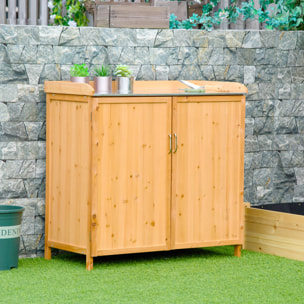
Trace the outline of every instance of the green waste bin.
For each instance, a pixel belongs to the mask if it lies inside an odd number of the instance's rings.
[[[0,205],[0,270],[9,270],[12,268],[18,268],[19,251],[20,239],[21,230],[22,214],[24,210],[24,207],[8,205]]]

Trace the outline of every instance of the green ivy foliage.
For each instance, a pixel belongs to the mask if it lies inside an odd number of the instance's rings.
[[[170,14],[170,28],[175,29],[191,29],[199,24],[203,30],[207,30],[209,31],[213,29],[215,25],[219,25],[223,20],[227,20],[230,23],[236,23],[239,17],[243,18],[243,20],[250,19],[257,19],[261,23],[265,23],[267,29],[274,30],[304,30],[304,0],[260,0],[260,8],[258,9],[254,8],[254,4],[253,0],[247,2],[243,2],[240,7],[236,5],[236,0],[231,0],[230,6],[213,12],[213,10],[220,2],[220,0],[210,0],[209,4],[203,5],[201,16],[194,14],[188,19],[179,22],[174,14]]]

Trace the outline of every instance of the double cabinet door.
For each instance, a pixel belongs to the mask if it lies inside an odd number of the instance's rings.
[[[211,246],[217,244],[237,244],[240,240],[242,189],[242,112],[239,99],[232,100],[224,97],[219,101],[211,96],[173,97],[168,96],[138,97],[110,97],[94,98],[92,116],[92,166],[93,170],[92,181],[92,240],[92,256],[121,253],[163,250],[179,248]]]

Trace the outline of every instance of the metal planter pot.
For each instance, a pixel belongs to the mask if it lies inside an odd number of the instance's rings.
[[[110,76],[106,77],[94,77],[94,84],[95,94],[108,94],[112,93],[112,77]]]
[[[85,83],[89,84],[89,77],[73,77],[71,76],[70,78],[71,82],[80,83]]]
[[[117,93],[122,94],[128,94],[133,93],[133,87],[134,77],[117,77],[116,80],[116,89]]]

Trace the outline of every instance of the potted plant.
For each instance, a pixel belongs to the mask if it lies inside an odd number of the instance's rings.
[[[127,65],[117,65],[114,71],[114,75],[116,76],[116,88],[118,93],[125,94],[132,93],[133,91],[133,83],[134,79],[132,75],[132,71],[130,69]]]
[[[88,68],[87,68],[85,63],[80,65],[76,64],[73,64],[75,65],[71,67],[70,74],[70,80],[73,82],[81,83],[85,83],[89,84],[89,73]]]
[[[108,94],[112,92],[112,78],[110,74],[110,67],[102,65],[99,67],[97,67],[93,70],[95,71],[94,84],[95,94]]]

